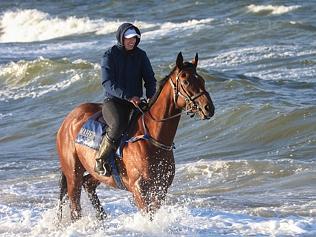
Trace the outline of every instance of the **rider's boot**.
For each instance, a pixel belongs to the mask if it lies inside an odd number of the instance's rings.
[[[111,176],[111,167],[108,163],[107,159],[110,154],[115,148],[116,147],[114,142],[106,135],[105,135],[102,140],[99,150],[96,156],[96,161],[94,171],[98,173],[100,175],[107,176]]]

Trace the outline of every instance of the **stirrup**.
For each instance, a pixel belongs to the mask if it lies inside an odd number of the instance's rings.
[[[99,173],[100,175],[108,177],[111,176],[111,170],[110,165],[108,165],[105,161],[102,166],[104,171],[100,171]]]
[[[111,176],[111,167],[107,162],[103,160],[101,165],[103,169],[97,169],[97,163],[96,164],[94,170],[96,172],[100,175],[108,177]],[[95,161],[97,162],[99,161]]]

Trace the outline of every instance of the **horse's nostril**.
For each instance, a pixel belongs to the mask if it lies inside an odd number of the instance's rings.
[[[204,111],[209,111],[210,108],[209,105],[205,105],[204,109],[206,110]]]

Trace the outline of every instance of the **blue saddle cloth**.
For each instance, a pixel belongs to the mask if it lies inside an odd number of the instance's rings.
[[[99,150],[100,145],[102,140],[102,138],[105,133],[107,125],[96,120],[96,119],[93,115],[92,117],[88,119],[86,123],[83,125],[78,134],[76,139],[76,143],[81,144],[96,150]]]
[[[107,126],[107,125],[102,116],[102,112],[97,112],[89,118],[85,124],[82,127],[79,132],[75,141],[77,143],[88,147],[98,151],[99,150],[102,139],[106,132]],[[129,142],[134,142],[139,140],[141,140],[134,137],[128,139],[128,135],[125,133],[122,137],[120,143],[120,144],[115,154],[117,156],[122,159],[122,153],[124,145]],[[134,112],[136,113],[131,117],[136,117],[138,112]]]

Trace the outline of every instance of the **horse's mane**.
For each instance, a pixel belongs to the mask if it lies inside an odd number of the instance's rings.
[[[148,107],[149,108],[155,103],[161,92],[165,84],[173,73],[174,73],[177,68],[177,66],[174,66],[174,67],[168,75],[163,78],[163,79],[159,81],[159,85],[156,92],[149,102]],[[182,69],[182,70],[185,69],[194,67],[194,65],[192,63],[188,62],[184,62]]]
[[[163,78],[163,79],[159,81],[159,85],[156,91],[156,92],[149,102],[148,107],[149,108],[153,105],[159,96],[165,84],[176,69],[176,66],[174,66],[174,67],[168,75]]]

